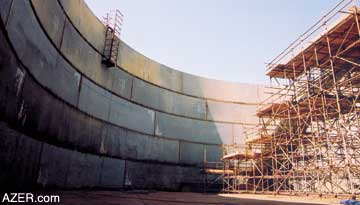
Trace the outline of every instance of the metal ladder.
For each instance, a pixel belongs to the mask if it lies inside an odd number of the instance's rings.
[[[107,67],[112,67],[116,65],[119,50],[120,40],[121,28],[123,21],[123,14],[118,10],[113,10],[106,14],[106,15],[103,20],[103,22],[106,27],[106,31],[105,40],[102,59],[102,64],[103,64]]]

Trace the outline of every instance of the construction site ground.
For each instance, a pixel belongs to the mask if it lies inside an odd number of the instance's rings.
[[[177,192],[157,192],[135,191],[128,192],[122,191],[63,191],[59,192],[51,192],[51,194],[56,194],[60,196],[61,204],[71,204],[86,205],[95,204],[108,205],[112,204],[133,205],[166,205],[171,204],[180,205],[184,204],[189,205],[209,204],[216,205],[249,205],[268,204],[272,205],[279,204],[283,205],[300,204],[338,204],[342,198],[310,196],[299,196],[277,195],[247,194],[207,194],[199,193]]]

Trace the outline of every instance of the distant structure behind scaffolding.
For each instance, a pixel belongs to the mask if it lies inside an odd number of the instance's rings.
[[[260,120],[260,126],[253,136],[248,138],[246,144],[242,148],[237,145],[227,148],[223,157],[224,165],[224,170],[233,170],[224,173],[224,192],[279,193],[300,194],[339,195],[343,194],[352,195],[360,193],[360,60],[360,42],[359,9],[353,0],[342,0],[320,20],[303,34],[269,64],[266,73],[270,78],[272,83],[272,96],[267,100],[266,105],[260,108],[257,113]]]

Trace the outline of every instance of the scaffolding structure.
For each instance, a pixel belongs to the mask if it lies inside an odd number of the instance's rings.
[[[271,95],[264,106],[257,111],[261,126],[257,129],[255,137],[250,137],[242,149],[234,145],[230,148],[225,148],[228,153],[223,158],[225,167],[234,171],[232,175],[224,175],[224,191],[263,193],[324,194],[338,195],[343,194],[355,195],[360,193],[360,46],[360,12],[354,0],[342,0],[320,20],[303,34],[269,64],[266,73],[271,79]],[[239,151],[228,152],[234,148]]]
[[[223,146],[224,154],[222,159],[224,164],[223,179],[223,192],[228,193],[269,193],[274,190],[273,175],[272,171],[271,156],[270,150],[264,139],[255,139],[257,140],[248,141],[246,145],[238,145],[236,144]]]

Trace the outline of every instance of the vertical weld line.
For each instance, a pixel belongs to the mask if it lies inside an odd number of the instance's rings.
[[[208,100],[205,100],[205,120],[208,120],[208,114],[209,110],[208,105]]]
[[[131,78],[131,82],[130,95],[130,100],[132,100],[133,96],[133,89],[134,81],[134,77]]]
[[[178,157],[178,163],[182,162],[181,161],[181,140],[178,140],[178,148],[179,146],[178,150],[179,148]]]
[[[185,93],[184,90],[184,84],[183,80],[184,82],[184,77],[182,73],[180,76],[180,87],[178,91],[180,93]],[[175,88],[174,90],[176,90]]]
[[[7,27],[8,21],[10,16],[10,12],[11,13],[14,2],[14,0],[12,0],[9,7],[7,15],[5,21],[5,30]]]
[[[44,142],[41,142],[40,150],[38,158],[37,169],[36,174],[37,172],[37,178],[36,176],[35,183],[33,184],[37,185],[39,177],[40,172],[41,162],[44,146]]]
[[[15,149],[14,153],[15,151],[15,153],[12,159],[13,161],[17,158],[16,155],[19,145],[20,137],[21,137],[21,133],[18,133],[17,137],[16,135],[17,140],[16,138]],[[5,126],[9,127],[10,125],[9,126],[6,122]]]
[[[68,162],[65,173],[64,185],[65,189],[67,187],[68,179],[69,172],[71,163],[73,159],[73,155],[75,155],[76,151],[74,150],[69,151],[69,154],[70,152]]]
[[[99,156],[101,160],[100,170],[98,182],[98,186],[101,187],[102,185],[102,175],[103,171],[104,163],[106,157],[103,157]]]
[[[111,111],[110,113],[111,109],[111,106],[113,98],[113,94],[110,93],[109,104],[108,113],[107,114],[107,118],[106,118],[109,123],[110,121],[110,115]]]
[[[123,175],[124,173],[123,178],[123,187],[127,186],[125,184],[127,176],[127,160],[124,160],[124,170]]]
[[[205,164],[207,159],[206,155],[207,155],[206,145],[204,144],[202,144],[203,148],[203,162],[205,166]]]
[[[15,162],[15,159],[18,158],[18,151],[20,142],[20,138],[22,135],[21,133],[17,132],[16,137],[16,141],[15,145],[14,154],[11,159],[14,162]],[[14,168],[15,164],[16,163],[14,163],[12,164],[11,165],[9,169],[8,167],[6,171],[8,171]],[[3,126],[6,126],[9,130],[10,126],[8,123],[5,123],[5,125]],[[17,186],[15,185],[17,184],[13,184],[13,185],[10,186],[12,187]]]
[[[126,86],[126,82],[125,81],[124,86],[121,86],[119,93],[116,92],[114,88],[117,81],[119,81],[120,78],[119,75],[113,75],[116,77],[111,79],[113,79],[111,83],[111,86],[109,90],[110,93],[116,93],[119,97],[123,98],[127,98],[126,97],[122,91],[123,90],[124,90]],[[100,55],[101,57],[101,59],[103,59],[102,55]],[[117,68],[116,66],[115,64],[115,68]],[[103,62],[103,60],[100,61]],[[101,65],[103,65],[102,62]],[[110,70],[109,73],[111,72]]]
[[[62,28],[60,42],[59,47],[58,47],[61,52],[62,43],[63,45],[64,33],[67,20],[66,16],[64,15],[65,18],[64,19],[63,27]]]
[[[156,127],[157,113],[158,112],[154,111],[154,117],[153,121],[154,125],[153,124],[154,130],[153,131],[153,135],[156,136]]]
[[[79,108],[80,93],[81,92],[82,84],[82,78],[83,78],[81,74],[80,73],[80,77],[78,89],[78,94],[76,102],[76,107]]]

